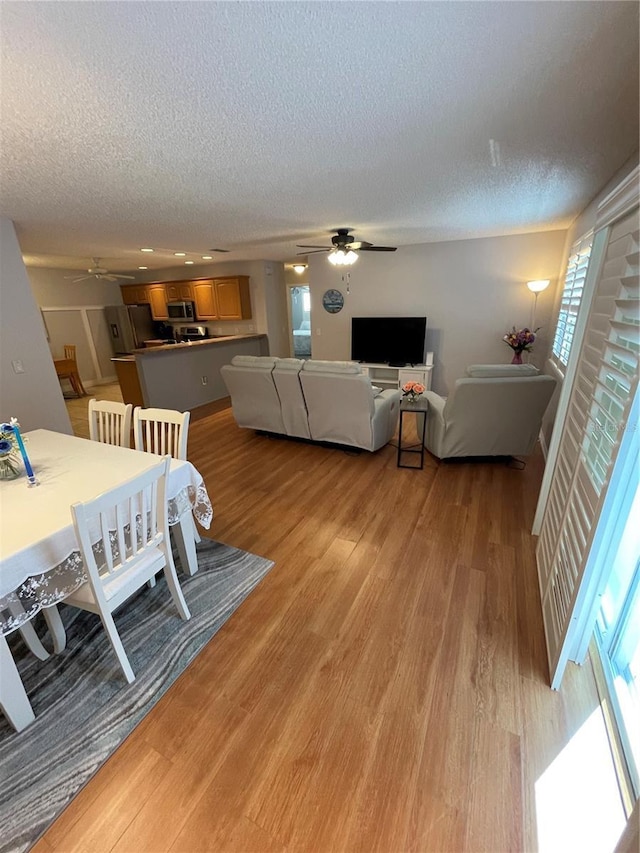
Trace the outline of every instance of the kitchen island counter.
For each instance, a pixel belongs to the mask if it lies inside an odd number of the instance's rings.
[[[219,371],[222,366],[231,362],[235,355],[269,355],[268,337],[262,333],[211,338],[199,341],[163,345],[134,350],[133,354],[112,359],[115,364],[125,403],[147,407],[154,407],[186,411],[226,398],[229,394]]]
[[[250,334],[248,335],[239,335],[217,336],[196,341],[192,341],[161,345],[156,345],[150,348],[136,349],[132,352],[137,356],[145,356],[154,355],[166,351],[174,351],[179,349],[212,346],[233,342],[266,339],[266,335],[256,334]]]

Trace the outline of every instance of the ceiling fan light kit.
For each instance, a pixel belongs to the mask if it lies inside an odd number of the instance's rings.
[[[314,250],[310,252],[303,252],[298,254],[311,254],[319,252],[328,252],[328,259],[331,264],[338,266],[350,266],[357,260],[359,251],[370,251],[391,252],[396,251],[396,247],[377,246],[364,241],[357,241],[348,228],[336,229],[336,234],[331,238],[332,246],[328,247],[298,245],[298,248]]]
[[[328,259],[331,264],[338,266],[345,265],[349,266],[355,263],[358,259],[358,255],[356,251],[350,249],[346,251],[342,249],[335,249],[329,252]]]

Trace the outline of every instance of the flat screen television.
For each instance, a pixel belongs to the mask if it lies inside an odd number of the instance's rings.
[[[352,317],[351,358],[355,361],[374,363],[387,363],[391,365],[402,366],[406,364],[424,364],[427,317]]]

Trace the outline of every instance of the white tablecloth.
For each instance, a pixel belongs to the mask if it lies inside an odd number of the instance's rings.
[[[37,430],[26,434],[26,447],[40,486],[28,488],[25,476],[12,481],[0,481],[0,631],[7,633],[34,616],[38,610],[62,600],[84,581],[84,568],[79,554],[70,511],[71,503],[88,500],[132,478],[158,461],[158,457],[148,453],[112,446],[46,430]],[[201,476],[191,463],[172,459],[167,486],[169,524],[176,524],[190,509],[205,529],[211,525],[213,510]]]

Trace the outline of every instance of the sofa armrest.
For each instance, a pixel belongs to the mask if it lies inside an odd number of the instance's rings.
[[[424,393],[424,398],[428,401],[429,407],[429,415],[436,413],[441,417],[443,416],[443,412],[446,402],[446,398],[444,398],[432,391],[426,390]]]
[[[445,433],[444,408],[446,403],[446,399],[431,391],[425,391],[424,396],[429,405],[427,419],[424,444],[427,450],[437,457],[442,459],[442,449]]]
[[[372,427],[373,451],[386,444],[392,439],[396,429],[399,414],[400,400],[403,394],[399,390],[387,389],[374,398],[374,413],[372,419]]]

